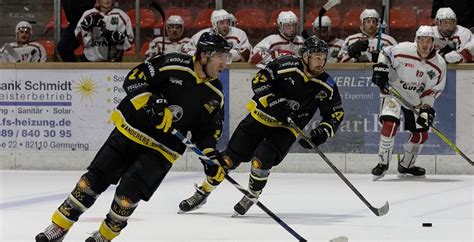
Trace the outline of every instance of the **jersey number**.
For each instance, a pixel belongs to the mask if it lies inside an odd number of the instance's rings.
[[[139,71],[138,69],[134,69],[130,75],[129,75],[128,79],[131,80],[135,80],[137,76],[138,71]],[[146,77],[143,71],[142,71],[138,74],[138,78],[141,79],[146,80]]]
[[[266,76],[261,74],[262,73],[257,73],[257,75],[255,76],[253,80],[253,84],[258,84],[256,83],[261,82],[263,83],[267,81],[267,77]]]

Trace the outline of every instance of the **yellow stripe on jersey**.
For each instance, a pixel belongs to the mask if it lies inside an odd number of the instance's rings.
[[[149,98],[152,94],[151,92],[145,92],[138,95],[137,95],[130,100],[136,110],[138,110],[141,108],[148,102]]]
[[[291,72],[296,72],[303,77],[304,81],[307,82],[309,78],[299,69],[295,67],[291,67],[293,68],[289,68],[280,70],[277,71],[277,74],[283,74]]]
[[[292,132],[295,136],[296,137],[298,137],[298,132],[292,128],[281,124],[281,123],[276,120],[271,116],[261,110],[257,108],[257,103],[253,100],[251,100],[247,105],[247,109],[250,113],[253,118],[259,122],[267,126],[272,127],[276,127],[285,128]]]
[[[320,80],[315,78],[312,78],[308,81],[312,81],[317,83],[323,86],[328,90],[329,90],[330,94],[329,100],[330,99],[332,99],[333,95],[333,88],[326,83]]]
[[[136,129],[128,124],[122,114],[118,109],[115,109],[112,114],[111,119],[115,124],[117,129],[124,135],[131,140],[139,144],[155,150],[161,153],[170,163],[174,163],[178,159],[180,155],[154,139],[146,134],[137,129]]]
[[[220,90],[210,83],[209,82],[205,82],[203,83],[207,86],[221,97],[220,106],[222,108],[224,104],[224,95]]]
[[[269,96],[273,95],[274,94],[270,94],[266,95],[262,97],[261,97],[258,99],[259,101],[262,105],[262,106],[266,108],[267,106],[268,108],[268,100],[267,100]]]

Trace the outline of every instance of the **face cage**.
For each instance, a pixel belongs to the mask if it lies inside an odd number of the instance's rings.
[[[220,58],[226,63],[224,64],[230,65],[232,62],[232,54],[228,52],[211,51],[207,51],[206,54],[207,57],[209,58],[213,57],[216,53],[223,54],[218,58]]]

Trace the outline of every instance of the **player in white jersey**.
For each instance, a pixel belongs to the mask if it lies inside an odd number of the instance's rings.
[[[359,33],[348,36],[345,40],[339,55],[340,62],[376,62],[377,60],[378,53],[383,47],[397,45],[397,41],[392,37],[383,33],[381,35],[381,44],[380,48],[377,48],[378,40],[378,31],[381,26],[379,26],[380,18],[378,12],[374,9],[365,9],[360,16],[360,28],[361,32]]]
[[[46,53],[44,47],[40,43],[31,41],[31,38],[33,34],[33,30],[31,24],[25,21],[20,21],[15,28],[16,42],[6,43],[0,49],[0,63],[30,62],[46,62]]]
[[[299,56],[299,50],[303,45],[304,40],[302,36],[297,35],[298,27],[298,17],[291,11],[281,11],[278,16],[277,21],[279,29],[279,34],[273,34],[266,37],[257,44],[254,48],[251,55],[250,62],[262,68],[271,61],[282,55],[290,55]]]
[[[474,62],[474,37],[470,42],[465,45],[465,47],[457,52],[458,53],[462,56],[462,62],[466,63],[470,63]]]
[[[378,59],[378,63],[373,66],[372,82],[381,88],[381,106],[380,121],[382,125],[381,136],[379,146],[379,162],[372,172],[375,181],[382,178],[387,170],[391,159],[395,135],[400,122],[401,111],[404,116],[404,129],[412,132],[409,141],[404,145],[405,150],[403,158],[399,162],[398,167],[399,177],[410,175],[417,177],[425,177],[425,169],[415,166],[416,159],[428,137],[429,126],[434,123],[435,113],[433,107],[435,100],[443,92],[446,81],[446,63],[433,47],[434,43],[434,30],[429,26],[420,26],[416,33],[415,42],[404,42],[397,45],[384,48]],[[395,97],[387,94],[387,83],[398,91],[402,97],[418,110],[419,116],[415,114]]]
[[[150,42],[148,50],[145,53],[145,59],[147,60],[155,56],[163,53],[165,54],[173,52],[186,53],[183,47],[190,42],[190,38],[183,37],[184,27],[184,22],[181,16],[177,15],[171,15],[166,22],[166,30],[167,34],[164,40],[165,40],[164,51],[163,50],[163,36],[157,37]]]
[[[323,16],[321,19],[321,26],[319,26],[319,17],[316,17],[312,24],[313,28],[313,33],[319,38],[325,41],[329,45],[329,50],[326,63],[337,63],[338,61],[337,57],[339,53],[344,42],[343,40],[335,37],[332,33],[331,27],[332,23],[331,19],[327,16]]]
[[[84,48],[84,53],[85,61],[121,61],[123,56],[124,51],[130,48],[134,37],[130,19],[124,11],[113,7],[115,0],[98,0],[98,7],[85,11],[80,20],[75,31],[76,38],[81,38]]]
[[[456,13],[450,8],[439,8],[436,14],[436,26],[433,27],[436,39],[435,44],[435,48],[439,50],[439,52],[445,59],[447,63],[458,63],[463,61],[463,57],[458,53],[459,50],[464,49],[465,45],[473,39],[471,31],[463,26],[457,25]]]
[[[252,47],[245,32],[239,28],[232,26],[232,22],[235,21],[235,17],[222,8],[221,10],[214,10],[211,15],[211,19],[212,27],[210,28],[204,29],[198,32],[191,37],[191,41],[186,45],[184,47],[186,52],[191,55],[194,55],[196,49],[196,45],[201,35],[206,32],[212,32],[217,33],[224,37],[233,46],[231,51],[232,57],[232,62],[247,62],[249,58]]]

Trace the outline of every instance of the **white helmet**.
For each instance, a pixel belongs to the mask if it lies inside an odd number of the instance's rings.
[[[212,26],[215,31],[217,31],[217,22],[224,20],[228,20],[227,19],[231,20],[231,16],[230,15],[226,10],[222,9],[218,10],[214,10],[211,15],[211,20]]]
[[[21,21],[19,22],[18,22],[15,28],[15,35],[16,37],[20,29],[21,28],[29,28],[30,30],[30,37],[29,41],[33,35],[33,30],[32,26],[29,22],[25,21]]]
[[[330,28],[332,24],[332,23],[331,19],[327,16],[323,16],[321,19],[321,27],[328,27]],[[313,28],[319,28],[319,17],[320,16],[316,17],[312,24]]]
[[[375,9],[364,9],[360,15],[360,26],[363,27],[363,21],[367,18],[376,18],[378,23],[380,19],[380,17],[378,13]]]
[[[235,27],[237,23],[237,19],[236,18],[233,14],[229,13],[229,17],[231,24],[231,26]]]
[[[293,24],[298,24],[298,18],[294,12],[290,11],[281,11],[278,16],[277,21],[279,28],[280,33],[285,37],[286,37],[289,39],[291,39],[295,37],[296,36],[296,32],[297,30],[295,29],[294,33],[289,34],[285,34],[283,30],[283,24],[287,24],[289,23]]]
[[[169,16],[169,17],[166,22],[167,25],[173,24],[180,25],[184,27],[184,21],[181,16],[177,15],[173,15]]]
[[[433,39],[435,38],[435,34],[432,27],[430,26],[425,25],[421,25],[416,32],[415,39],[415,41],[418,37],[425,36],[432,37]]]
[[[452,9],[448,7],[444,8],[439,8],[436,14],[436,16],[435,18],[437,22],[437,24],[440,20],[449,19],[457,20],[456,15]]]

